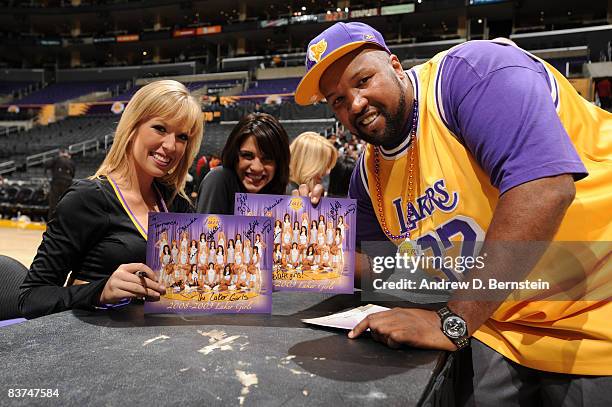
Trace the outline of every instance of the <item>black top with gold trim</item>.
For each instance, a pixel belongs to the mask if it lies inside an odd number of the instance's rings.
[[[56,215],[49,223],[29,272],[21,286],[19,305],[21,311],[25,317],[31,318],[75,308],[90,308],[95,305],[103,288],[111,274],[122,264],[131,263],[146,263],[146,238],[137,228],[108,179],[103,177],[95,180],[77,180],[66,192],[57,206]],[[178,212],[193,212],[193,207],[181,197],[176,197],[169,207],[169,211]],[[64,286],[71,270],[71,280],[75,279],[90,282],[90,284]],[[158,189],[167,203],[170,197],[168,189],[158,184]]]

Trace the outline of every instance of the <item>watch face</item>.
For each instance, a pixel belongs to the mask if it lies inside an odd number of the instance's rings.
[[[454,338],[460,338],[466,334],[466,325],[464,321],[460,317],[456,316],[450,316],[444,320],[443,326],[443,330],[449,337]]]

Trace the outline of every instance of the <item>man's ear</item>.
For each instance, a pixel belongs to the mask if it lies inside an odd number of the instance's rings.
[[[391,65],[393,69],[398,77],[398,79],[403,80],[406,76],[405,72],[398,58],[395,54],[392,54],[389,56]]]

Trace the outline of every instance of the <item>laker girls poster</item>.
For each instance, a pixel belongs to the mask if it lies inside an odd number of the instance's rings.
[[[149,213],[147,252],[147,265],[156,273],[158,280],[166,286],[166,294],[162,296],[159,302],[145,302],[145,313],[271,313],[272,269],[271,249],[272,245],[271,220],[265,217],[258,217],[165,213]]]
[[[273,264],[273,280],[274,288],[279,290],[310,291],[329,293],[353,293],[354,282],[356,200],[350,199],[322,198],[318,206],[313,208],[309,198],[278,195],[249,194],[239,193],[235,195],[235,215],[268,216],[272,218],[273,244],[272,248]]]

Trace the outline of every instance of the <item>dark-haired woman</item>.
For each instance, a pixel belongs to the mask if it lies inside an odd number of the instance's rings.
[[[199,188],[197,211],[201,213],[227,214],[234,215],[234,207],[235,193],[285,194],[289,178],[290,153],[287,133],[276,118],[266,113],[252,113],[243,117],[232,131],[224,147],[222,154],[222,165],[209,172],[203,180]],[[317,204],[323,193],[323,188],[318,184],[311,192],[304,184],[296,194],[311,196],[312,204]]]
[[[287,133],[277,119],[266,113],[251,113],[242,118],[232,131],[224,147],[222,154],[222,165],[209,172],[203,180],[200,186],[197,210],[201,213],[234,214],[234,195],[238,192],[277,194],[283,194],[288,183],[290,151]]]

